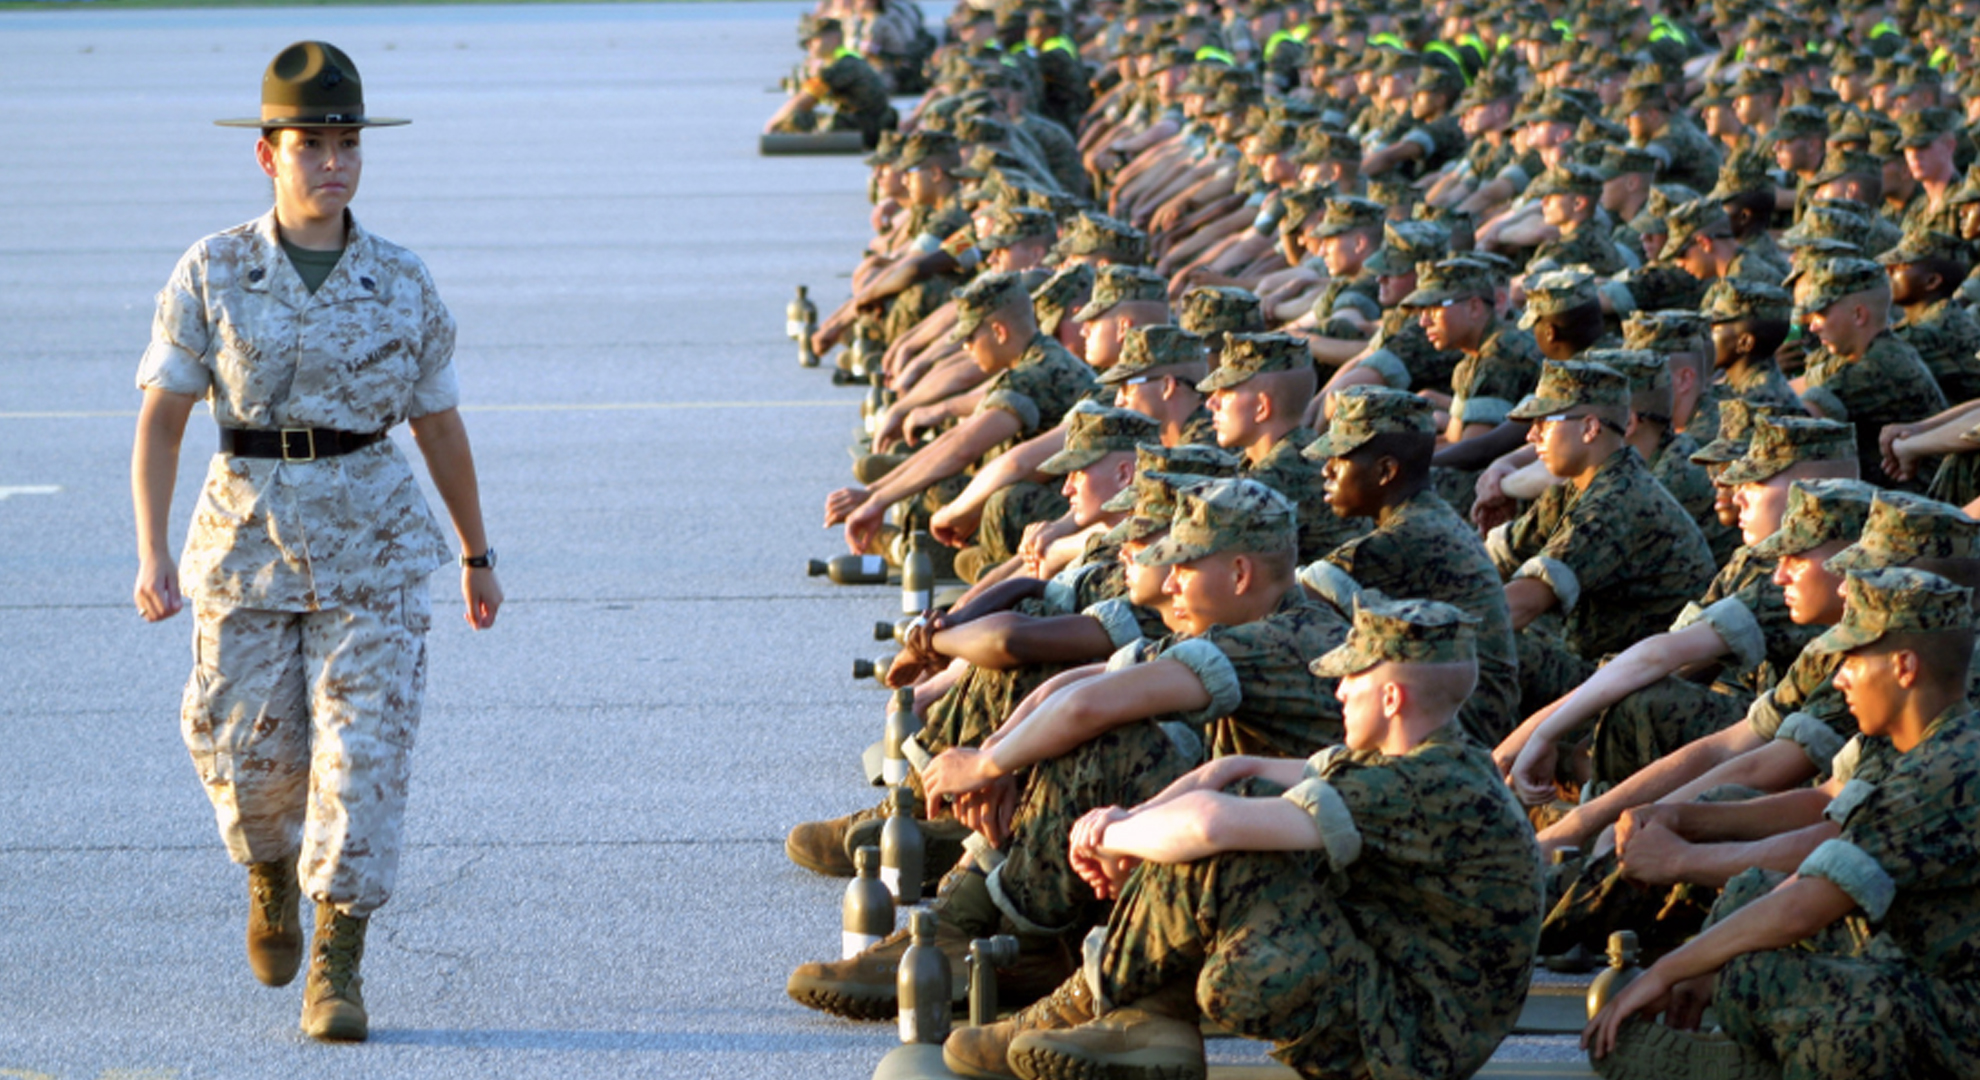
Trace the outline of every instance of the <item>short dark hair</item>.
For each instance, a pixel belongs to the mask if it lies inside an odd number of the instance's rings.
[[[1751,355],[1758,357],[1772,356],[1786,340],[1791,328],[1788,320],[1754,317],[1735,321],[1736,333],[1753,335],[1755,342]]]
[[[1384,432],[1374,436],[1346,456],[1360,464],[1370,464],[1386,456],[1396,461],[1398,466],[1397,481],[1402,484],[1417,482],[1429,476],[1435,449],[1436,434],[1431,432]]]
[[[1604,335],[1606,328],[1599,300],[1595,300],[1540,317],[1553,328],[1556,337],[1562,344],[1572,348],[1576,352],[1592,347]]]

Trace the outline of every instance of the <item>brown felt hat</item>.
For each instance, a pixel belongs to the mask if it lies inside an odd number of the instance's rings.
[[[279,52],[269,65],[263,77],[261,113],[258,117],[214,121],[219,126],[256,128],[339,127],[374,127],[406,125],[410,120],[368,116],[365,112],[361,82],[356,66],[343,51],[325,42],[306,41],[293,44]]]

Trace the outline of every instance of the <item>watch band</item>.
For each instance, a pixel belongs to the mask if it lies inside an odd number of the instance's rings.
[[[491,547],[478,556],[461,555],[459,561],[461,566],[465,568],[484,569],[493,569],[495,565],[495,550]]]

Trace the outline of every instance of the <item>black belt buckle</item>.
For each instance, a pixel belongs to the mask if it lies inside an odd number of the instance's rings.
[[[280,432],[280,441],[281,457],[284,462],[304,463],[316,461],[317,454],[314,436],[316,432],[311,428],[282,428]],[[295,448],[299,445],[296,437],[300,437],[300,452]]]

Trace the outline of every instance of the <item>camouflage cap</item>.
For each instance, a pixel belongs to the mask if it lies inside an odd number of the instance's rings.
[[[958,117],[953,128],[953,133],[959,142],[969,144],[992,144],[1005,142],[1011,138],[1013,129],[1010,124],[998,117],[983,115],[964,115]]]
[[[1599,302],[1594,275],[1586,272],[1570,270],[1556,270],[1533,275],[1527,282],[1525,307],[1517,323],[1522,329],[1530,329],[1542,318],[1559,314]]]
[[[1819,186],[1846,177],[1881,177],[1883,161],[1867,150],[1848,146],[1831,146],[1815,176],[1811,182],[1811,186]]]
[[[1702,305],[1711,323],[1718,324],[1753,319],[1789,321],[1793,314],[1793,300],[1790,291],[1767,282],[1731,277],[1720,277],[1707,290]]]
[[[1650,350],[1667,356],[1674,353],[1687,352],[1703,353],[1710,350],[1709,326],[1700,312],[1689,309],[1664,309],[1655,311],[1636,311],[1624,318],[1623,325],[1624,348]]]
[[[1136,475],[1131,485],[1108,500],[1102,508],[1109,512],[1133,511],[1133,516],[1124,525],[1129,531],[1118,539],[1142,539],[1168,528],[1175,514],[1175,493],[1177,484],[1191,484],[1202,478],[1230,478],[1239,475],[1242,459],[1234,453],[1210,446],[1190,443],[1168,448],[1157,442],[1144,442],[1136,447]]]
[[[1624,376],[1632,394],[1662,389],[1671,385],[1671,374],[1667,356],[1648,349],[1634,348],[1604,348],[1586,350],[1577,355],[1577,360],[1608,366]]]
[[[893,164],[897,161],[902,145],[902,139],[898,132],[893,130],[884,130],[879,134],[874,151],[864,159],[864,163],[873,167]]]
[[[1253,136],[1251,149],[1254,154],[1279,154],[1293,149],[1299,144],[1301,128],[1297,124],[1286,122],[1269,122]]]
[[[1082,211],[1062,227],[1060,239],[1052,251],[1055,256],[1099,255],[1118,261],[1139,263],[1145,254],[1147,239],[1146,233],[1112,217],[1093,211]]]
[[[1243,288],[1228,286],[1196,286],[1185,292],[1180,300],[1177,321],[1184,329],[1196,334],[1259,332],[1265,329],[1262,302],[1256,294]]]
[[[1779,94],[1782,90],[1782,81],[1780,75],[1773,71],[1749,64],[1733,83],[1730,89],[1731,96],[1736,97],[1754,95]]]
[[[1010,151],[987,145],[979,145],[972,149],[961,165],[953,170],[953,175],[961,179],[981,180],[990,176],[993,171],[1014,172],[1023,173],[1026,168],[1025,162]]]
[[[1361,142],[1351,134],[1315,127],[1306,134],[1294,157],[1299,164],[1319,164],[1331,161],[1358,163],[1362,158]]]
[[[799,31],[800,43],[805,43],[822,36],[833,33],[843,33],[843,28],[839,19],[830,17],[817,17],[808,15],[800,20]]]
[[[1960,128],[1959,116],[1953,110],[1941,107],[1934,107],[1905,113],[1898,118],[1900,148],[1927,147],[1941,137],[1956,136]]]
[[[1313,362],[1312,354],[1304,339],[1294,335],[1282,333],[1234,333],[1223,351],[1220,366],[1207,377],[1196,384],[1198,390],[1206,394],[1240,385],[1257,375],[1310,368]]]
[[[1489,300],[1495,295],[1498,283],[1490,266],[1471,258],[1461,257],[1442,260],[1432,265],[1428,273],[1419,273],[1417,288],[1405,297],[1398,306],[1405,308],[1443,307],[1460,300],[1477,297]]]
[[[1088,322],[1099,317],[1118,304],[1126,302],[1167,300],[1167,280],[1154,270],[1137,265],[1111,264],[1097,270],[1089,302],[1073,316],[1077,321]]]
[[[1973,559],[1976,539],[1980,539],[1980,524],[1952,505],[1907,492],[1890,490],[1877,492],[1857,541],[1828,561],[1827,568],[1836,573],[1905,564],[1918,559]]]
[[[1112,452],[1134,450],[1139,443],[1160,440],[1161,425],[1152,418],[1135,411],[1105,406],[1089,401],[1081,401],[1068,413],[1064,447],[1038,466],[1039,471],[1052,475],[1062,475],[1091,466]]]
[[[1324,238],[1343,234],[1354,230],[1380,227],[1387,213],[1387,205],[1372,199],[1353,196],[1336,196],[1326,199],[1325,210],[1320,225],[1312,231],[1315,237]]]
[[[1333,396],[1333,417],[1326,432],[1302,449],[1302,455],[1310,460],[1320,461],[1352,453],[1378,435],[1394,433],[1417,433],[1434,435],[1436,430],[1431,402],[1419,395],[1383,386],[1355,385],[1335,392]]]
[[[1675,258],[1695,236],[1722,238],[1731,237],[1730,220],[1720,202],[1708,198],[1690,201],[1675,208],[1666,216],[1666,240],[1664,250],[1664,258]]]
[[[1224,552],[1290,554],[1296,550],[1296,508],[1284,495],[1253,479],[1207,479],[1187,486],[1178,485],[1176,510],[1167,536],[1138,555],[1138,564],[1153,567],[1191,562]]]
[[[1764,482],[1797,463],[1818,461],[1854,461],[1858,458],[1854,427],[1846,423],[1809,417],[1755,417],[1746,454],[1728,465],[1719,480],[1728,486]]]
[[[1831,204],[1825,200],[1807,205],[1800,221],[1781,235],[1780,244],[1789,248],[1814,245],[1824,241],[1838,241],[1860,249],[1870,233],[1870,223],[1864,216]]]
[[[999,207],[990,213],[991,233],[980,238],[978,246],[986,251],[1003,249],[1025,240],[1048,239],[1056,235],[1056,218],[1047,211],[1026,207]]]
[[[1807,645],[1809,651],[1820,654],[1842,653],[1866,647],[1891,634],[1930,633],[1973,630],[1972,590],[1955,584],[1938,575],[1912,569],[1895,567],[1849,572],[1843,585],[1844,610],[1841,622]]]
[[[1971,249],[1967,242],[1955,236],[1936,230],[1925,228],[1916,228],[1905,234],[1898,245],[1878,256],[1876,262],[1886,267],[1917,262],[1929,259],[1944,260],[1965,265],[1972,262]]]
[[[1466,86],[1463,73],[1450,67],[1439,64],[1425,64],[1420,71],[1413,88],[1414,93],[1430,92],[1447,94],[1454,98],[1462,94]]]
[[[1545,361],[1537,387],[1507,414],[1507,419],[1522,420],[1539,419],[1575,408],[1603,407],[1627,410],[1630,402],[1629,382],[1619,371],[1601,364],[1576,361]]]
[[[1647,150],[1622,143],[1610,143],[1604,147],[1599,169],[1606,179],[1613,179],[1619,176],[1638,173],[1655,174],[1661,167],[1661,161]]]
[[[987,316],[1012,304],[1030,299],[1018,275],[1006,273],[992,273],[980,276],[955,294],[956,321],[952,339],[959,342],[970,337]]]
[[[1355,598],[1351,631],[1344,642],[1311,662],[1308,669],[1319,678],[1338,678],[1358,674],[1385,663],[1453,663],[1476,662],[1476,625],[1480,620],[1453,605],[1424,599],[1392,600],[1375,590],[1363,590]]]
[[[1948,206],[1962,205],[1974,202],[1980,202],[1980,161],[1975,161],[1968,169],[1961,183],[1946,195],[1946,202]]]
[[[1877,488],[1867,482],[1845,479],[1805,479],[1792,482],[1779,529],[1749,548],[1753,559],[1775,561],[1787,556],[1799,555],[1835,541],[1852,541],[1861,534]]]
[[[1750,442],[1752,421],[1755,417],[1781,415],[1783,410],[1775,406],[1755,403],[1742,398],[1729,398],[1718,403],[1718,437],[1689,456],[1692,462],[1702,465],[1726,464],[1744,456]]]
[[[1715,202],[1722,202],[1752,193],[1772,193],[1776,186],[1770,171],[1772,162],[1765,156],[1756,150],[1743,150],[1729,155],[1721,165],[1716,185],[1705,197]]]
[[[1171,366],[1202,363],[1206,359],[1204,338],[1174,325],[1153,325],[1129,328],[1123,337],[1120,356],[1116,363],[1097,376],[1097,381],[1104,385],[1118,385],[1149,371]]]
[[[1041,330],[1047,334],[1056,335],[1064,319],[1089,297],[1095,278],[1095,268],[1089,264],[1079,263],[1061,268],[1031,293]]]
[[[895,163],[897,168],[904,171],[920,167],[927,162],[959,164],[960,148],[958,141],[953,135],[945,132],[928,130],[918,130],[903,142]]]
[[[1570,195],[1597,198],[1601,195],[1605,177],[1596,168],[1573,162],[1563,162],[1545,171],[1529,185],[1525,192],[1527,196],[1535,198],[1553,195]]]
[[[1888,275],[1883,266],[1872,260],[1855,256],[1833,256],[1815,263],[1796,285],[1797,306],[1803,311],[1811,313],[1824,311],[1845,297],[1888,286]]]
[[[1364,262],[1364,268],[1379,275],[1402,275],[1414,273],[1418,263],[1435,261],[1448,253],[1451,231],[1442,225],[1425,221],[1387,222],[1384,227],[1383,246]]]
[[[1644,110],[1654,109],[1668,112],[1671,107],[1668,93],[1664,85],[1658,82],[1638,82],[1624,87],[1615,115],[1628,116]]]
[[[1284,237],[1298,232],[1310,221],[1317,223],[1324,220],[1323,211],[1331,192],[1329,185],[1284,190],[1279,197],[1279,219],[1277,225],[1278,236]]]

